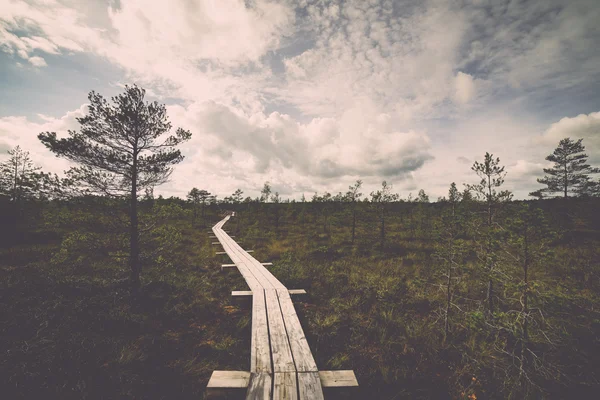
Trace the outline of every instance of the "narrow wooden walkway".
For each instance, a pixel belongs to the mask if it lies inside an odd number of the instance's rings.
[[[322,379],[324,375],[320,375],[292,302],[288,289],[257,260],[235,242],[222,228],[231,216],[227,216],[212,228],[214,234],[249,286],[252,294],[252,326],[250,371],[246,399],[323,399]],[[330,386],[354,386],[358,384],[343,384],[343,380],[348,380],[347,374]],[[351,374],[355,381],[354,374],[350,371],[344,371]]]

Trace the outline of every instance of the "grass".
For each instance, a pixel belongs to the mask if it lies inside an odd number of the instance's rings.
[[[220,267],[228,258],[215,255],[206,227],[191,227],[188,221],[179,217],[167,221],[168,231],[157,231],[154,243],[169,243],[165,250],[144,267],[142,292],[136,303],[131,301],[126,284],[127,268],[119,252],[97,249],[98,240],[72,240],[75,229],[34,228],[47,231],[29,235],[26,244],[6,246],[0,250],[0,352],[0,391],[6,399],[60,398],[65,399],[201,399],[212,370],[248,370],[250,355],[250,307],[231,298],[231,290],[249,290],[238,271],[221,272]],[[495,367],[503,358],[495,347],[510,340],[511,336],[499,336],[487,329],[478,305],[486,289],[473,254],[467,257],[457,289],[457,304],[450,342],[442,346],[444,294],[439,266],[432,257],[437,242],[418,228],[412,229],[409,210],[392,213],[387,226],[386,248],[379,249],[376,220],[366,210],[360,217],[355,244],[351,243],[345,214],[334,211],[326,228],[316,214],[293,212],[293,206],[283,204],[282,219],[276,232],[271,215],[241,207],[227,227],[259,261],[273,262],[270,271],[290,289],[306,289],[308,293],[293,300],[319,370],[354,369],[361,387],[325,391],[328,399],[412,399],[507,398],[510,391],[504,372]],[[589,397],[598,381],[598,363],[590,356],[597,354],[600,323],[598,315],[598,225],[588,219],[586,242],[555,244],[551,263],[533,272],[539,293],[535,300],[542,308],[561,345],[545,353],[548,358],[564,362],[563,375],[545,380],[547,398]],[[219,219],[210,209],[211,222]]]

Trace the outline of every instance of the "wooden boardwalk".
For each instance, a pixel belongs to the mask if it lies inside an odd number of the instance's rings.
[[[227,216],[211,229],[227,254],[244,278],[250,288],[250,292],[237,292],[238,295],[252,294],[252,327],[250,373],[244,371],[214,372],[208,387],[242,387],[247,384],[246,399],[323,399],[323,386],[357,386],[356,380],[352,371],[343,371],[319,372],[293,305],[288,289],[257,260],[235,242],[222,228],[231,216]]]

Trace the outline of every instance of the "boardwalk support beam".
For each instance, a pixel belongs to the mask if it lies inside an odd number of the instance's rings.
[[[214,371],[208,383],[207,388],[234,389],[246,389],[250,383],[251,375],[250,371]],[[358,387],[358,383],[353,370],[337,370],[335,371],[320,371],[318,372],[322,387],[326,388],[339,387]]]

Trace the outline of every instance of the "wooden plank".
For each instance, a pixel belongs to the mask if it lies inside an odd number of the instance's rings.
[[[252,296],[253,292],[251,291],[232,291],[231,294],[231,296],[237,297],[242,296]]]
[[[292,290],[288,290],[288,293],[291,295],[295,295],[304,294],[308,293],[303,289],[290,289]]]
[[[212,242],[211,245],[221,245],[221,243],[219,242]]]
[[[274,264],[272,263],[261,263],[261,265],[266,266],[271,266]]]
[[[206,388],[247,388],[250,381],[251,373],[247,371],[213,371],[213,372]]]
[[[322,389],[321,383],[318,372],[298,372],[299,399],[304,400],[324,400],[324,397]]]
[[[247,253],[251,253],[255,251],[254,250],[243,250]]]
[[[224,255],[228,253],[226,252],[217,252],[214,254],[219,255]]]
[[[222,264],[221,267],[224,268],[235,267],[238,265],[234,264]]]
[[[273,372],[295,372],[296,370],[281,311],[276,290],[266,288],[265,293],[269,330],[269,334],[271,345],[271,353],[273,361]]]
[[[297,372],[314,372],[318,371],[317,367],[299,320],[289,294],[285,291],[278,291],[278,295],[290,345],[296,366]]]
[[[267,373],[252,373],[246,396],[246,400],[267,400],[271,399],[271,392],[272,380],[271,376]]]
[[[355,375],[353,370],[338,370],[336,371],[319,371],[320,378],[322,387],[355,387],[359,386]]]
[[[290,400],[298,400],[298,392],[296,376],[296,372],[285,372],[283,373],[275,373],[274,378],[273,399]]]
[[[271,373],[273,369],[272,369],[270,352],[269,333],[267,322],[267,315],[265,299],[265,295],[254,295],[253,297],[252,314],[252,327],[251,350],[251,372],[256,373]]]

